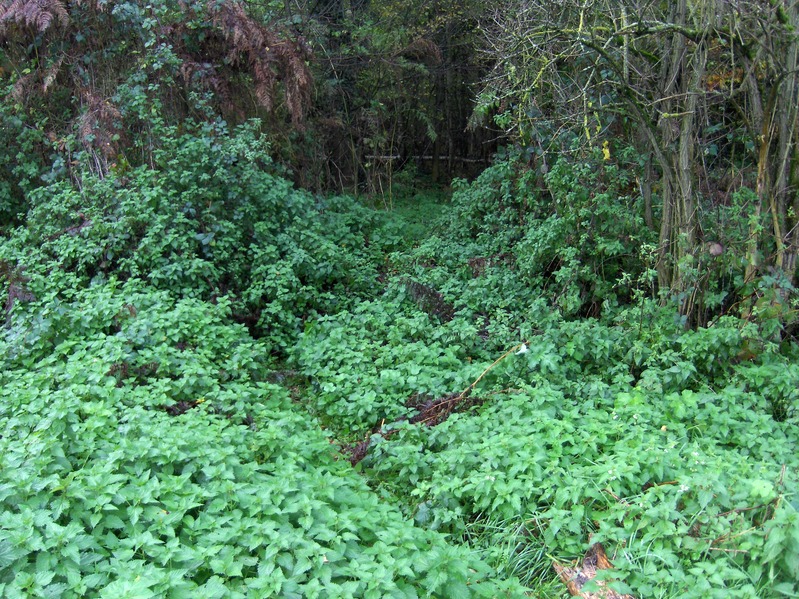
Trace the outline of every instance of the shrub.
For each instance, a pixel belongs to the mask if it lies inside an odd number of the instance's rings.
[[[18,230],[0,252],[5,259],[20,266],[30,277],[64,278],[64,291],[88,284],[93,279],[138,277],[154,286],[182,296],[209,299],[229,294],[235,316],[281,347],[300,330],[302,319],[313,313],[339,310],[348,296],[372,293],[377,271],[364,241],[377,219],[346,197],[322,200],[293,188],[289,182],[272,172],[268,151],[253,122],[231,131],[222,123],[197,125],[197,130],[180,136],[167,128],[163,148],[156,152],[157,167],[120,168],[111,176],[102,178],[86,173],[79,186],[64,180],[33,191],[26,227]],[[39,283],[31,282],[34,294]]]

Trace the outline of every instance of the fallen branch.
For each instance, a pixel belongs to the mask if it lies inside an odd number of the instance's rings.
[[[595,578],[598,570],[612,570],[613,565],[608,558],[601,543],[596,543],[589,548],[584,557],[582,565],[570,568],[553,561],[553,567],[562,581],[566,584],[567,589],[571,595],[585,599],[634,599],[632,595],[621,594],[607,587],[605,580],[596,580],[595,584],[601,588],[595,592],[582,591],[583,587]]]

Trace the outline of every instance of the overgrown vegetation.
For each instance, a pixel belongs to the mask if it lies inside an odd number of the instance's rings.
[[[712,3],[603,7],[562,3],[557,15],[541,3],[504,3],[515,24],[482,2],[452,4],[179,2],[76,2],[0,1],[0,222],[0,423],[0,595],[12,597],[564,597],[581,559],[607,562],[578,593],[608,590],[634,597],[790,597],[799,595],[798,441],[799,351],[796,341],[794,155],[796,111],[775,116],[770,142],[753,134],[796,90],[792,30],[797,8],[774,3],[751,14],[724,11],[703,35],[690,28],[711,13]],[[487,73],[472,124],[494,120],[508,144],[477,177],[438,184],[456,162],[481,165],[492,131],[476,129],[455,143],[467,120],[469,79]],[[538,18],[547,33],[536,48],[511,43]],[[679,132],[636,109],[661,102]],[[688,170],[681,151],[697,141],[706,161]],[[756,24],[774,32],[766,44],[747,47]],[[558,94],[582,101],[555,112]]]
[[[316,414],[337,426],[344,438],[363,441],[351,449],[357,465],[377,490],[388,494],[419,525],[447,532],[479,549],[499,572],[520,576],[526,584],[559,596],[558,586],[549,587],[552,560],[572,561],[597,541],[614,548],[615,588],[642,597],[768,597],[795,592],[797,548],[796,479],[796,348],[765,339],[759,326],[725,315],[703,330],[686,330],[675,307],[660,307],[649,295],[647,272],[624,269],[624,261],[635,255],[632,245],[609,255],[594,250],[568,260],[552,254],[537,269],[524,267],[537,258],[529,235],[550,240],[539,248],[568,248],[559,218],[536,215],[543,206],[514,186],[515,169],[500,164],[455,193],[448,227],[410,251],[392,254],[398,280],[380,300],[318,321],[307,329],[294,355],[300,370],[315,382],[309,399]],[[456,308],[450,320],[424,307],[402,281],[406,276],[437,290]],[[603,196],[604,210],[620,212],[607,225],[624,224],[625,198],[616,204]],[[456,403],[443,417],[430,405],[437,400]],[[605,243],[602,227],[592,227],[593,249]],[[496,244],[516,249],[510,256],[496,257]],[[599,318],[572,318],[600,306]],[[574,195],[587,188],[563,181]],[[514,224],[523,203],[527,222]],[[496,189],[498,173],[507,193]]]

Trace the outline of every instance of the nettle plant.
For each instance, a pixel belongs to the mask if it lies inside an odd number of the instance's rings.
[[[136,279],[95,284],[65,300],[53,295],[16,307],[0,341],[0,416],[5,424],[0,446],[0,594],[9,597],[59,596],[140,597],[252,596],[315,597],[409,597],[520,596],[522,590],[515,582],[488,582],[494,574],[467,549],[448,544],[441,535],[410,526],[397,509],[379,500],[332,449],[327,437],[308,415],[298,411],[285,390],[265,381],[269,374],[263,344],[251,339],[242,325],[230,324],[231,302],[221,297],[216,305],[159,291]]]
[[[645,225],[640,197],[631,182],[638,167],[627,152],[619,152],[619,159],[607,162],[598,150],[583,156],[561,156],[544,177],[532,169],[520,155],[512,154],[487,169],[472,183],[459,182],[454,191],[450,236],[475,240],[484,248],[484,256],[513,262],[518,280],[545,293],[553,305],[565,315],[598,315],[606,302],[611,306],[631,300],[635,289],[628,283],[639,279],[644,267],[639,255],[639,246],[656,241],[656,234]]]
[[[470,378],[479,374],[479,364],[469,365],[462,345],[455,343],[458,338],[470,344],[476,333],[474,327],[463,321],[453,321],[447,326],[440,326],[428,315],[400,297],[394,301],[364,302],[353,310],[322,318],[309,325],[292,352],[291,361],[314,384],[307,400],[317,416],[348,439],[361,438],[382,423],[393,423],[414,414],[411,404],[421,397],[434,398],[459,390],[470,383]]]
[[[155,165],[130,168],[124,164],[104,179],[86,171],[78,183],[58,181],[32,192],[26,226],[17,230],[0,250],[0,255],[31,274],[63,279],[63,292],[109,276],[142,278],[155,287],[183,296],[209,299],[230,295],[235,316],[279,347],[286,345],[300,329],[302,319],[312,312],[336,311],[351,297],[372,292],[378,264],[364,242],[377,220],[373,212],[357,206],[351,198],[320,199],[297,189],[275,172],[263,137],[257,133],[258,122],[247,123],[231,131],[222,121],[199,124],[184,134],[165,126],[162,147],[154,152]]]
[[[521,573],[528,584],[551,576],[551,556],[566,562],[582,555],[590,543],[601,542],[614,551],[616,589],[648,597],[746,597],[796,593],[799,521],[794,500],[797,466],[795,425],[776,422],[760,404],[754,406],[736,382],[719,390],[664,392],[643,387],[632,389],[622,376],[617,381],[577,366],[585,357],[544,339],[525,344],[526,352],[513,354],[481,381],[474,393],[483,400],[477,411],[455,414],[433,428],[403,423],[392,436],[376,435],[361,466],[374,485],[399,498],[416,523],[468,539],[502,571]],[[495,545],[497,533],[485,534],[492,527],[517,540],[500,551]],[[597,340],[601,328],[583,332]],[[585,379],[576,386],[575,375]]]
[[[710,328],[686,330],[678,314],[649,300],[608,312],[608,318],[567,321],[547,309],[549,304],[516,280],[512,263],[469,263],[469,257],[486,249],[481,243],[434,237],[390,258],[397,272],[395,287],[380,299],[310,324],[291,356],[314,384],[306,401],[342,442],[362,441],[353,451],[354,460],[375,489],[390,498],[418,525],[445,532],[475,548],[501,575],[519,575],[525,583],[558,596],[551,559],[567,562],[583,555],[590,544],[601,541],[613,556],[615,588],[641,597],[753,597],[795,593],[797,542],[796,489],[795,374],[788,358],[738,319],[724,316]],[[409,281],[423,281],[454,308],[450,318],[442,319],[415,301]],[[440,419],[420,419],[419,395],[434,401],[463,401],[463,409],[454,409]],[[468,402],[457,393],[469,389]]]

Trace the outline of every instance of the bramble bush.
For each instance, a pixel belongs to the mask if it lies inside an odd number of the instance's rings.
[[[27,126],[20,110],[0,101],[0,233],[10,224],[18,224],[26,209],[26,195],[33,189],[39,186],[41,177],[46,171],[50,144],[40,129]],[[0,78],[0,93],[9,97],[12,89]]]
[[[472,183],[456,182],[448,234],[455,238],[473,240],[481,245],[485,256],[514,258],[516,280],[547,295],[554,306],[566,315],[598,314],[606,302],[612,306],[629,301],[635,291],[628,281],[639,281],[644,274],[639,254],[641,246],[656,241],[656,234],[645,226],[639,197],[631,192],[630,185],[636,165],[631,150],[622,151],[618,162],[604,162],[597,151],[582,158],[560,157],[542,181],[534,171],[526,166],[521,154],[510,153],[505,159],[489,167]]]

